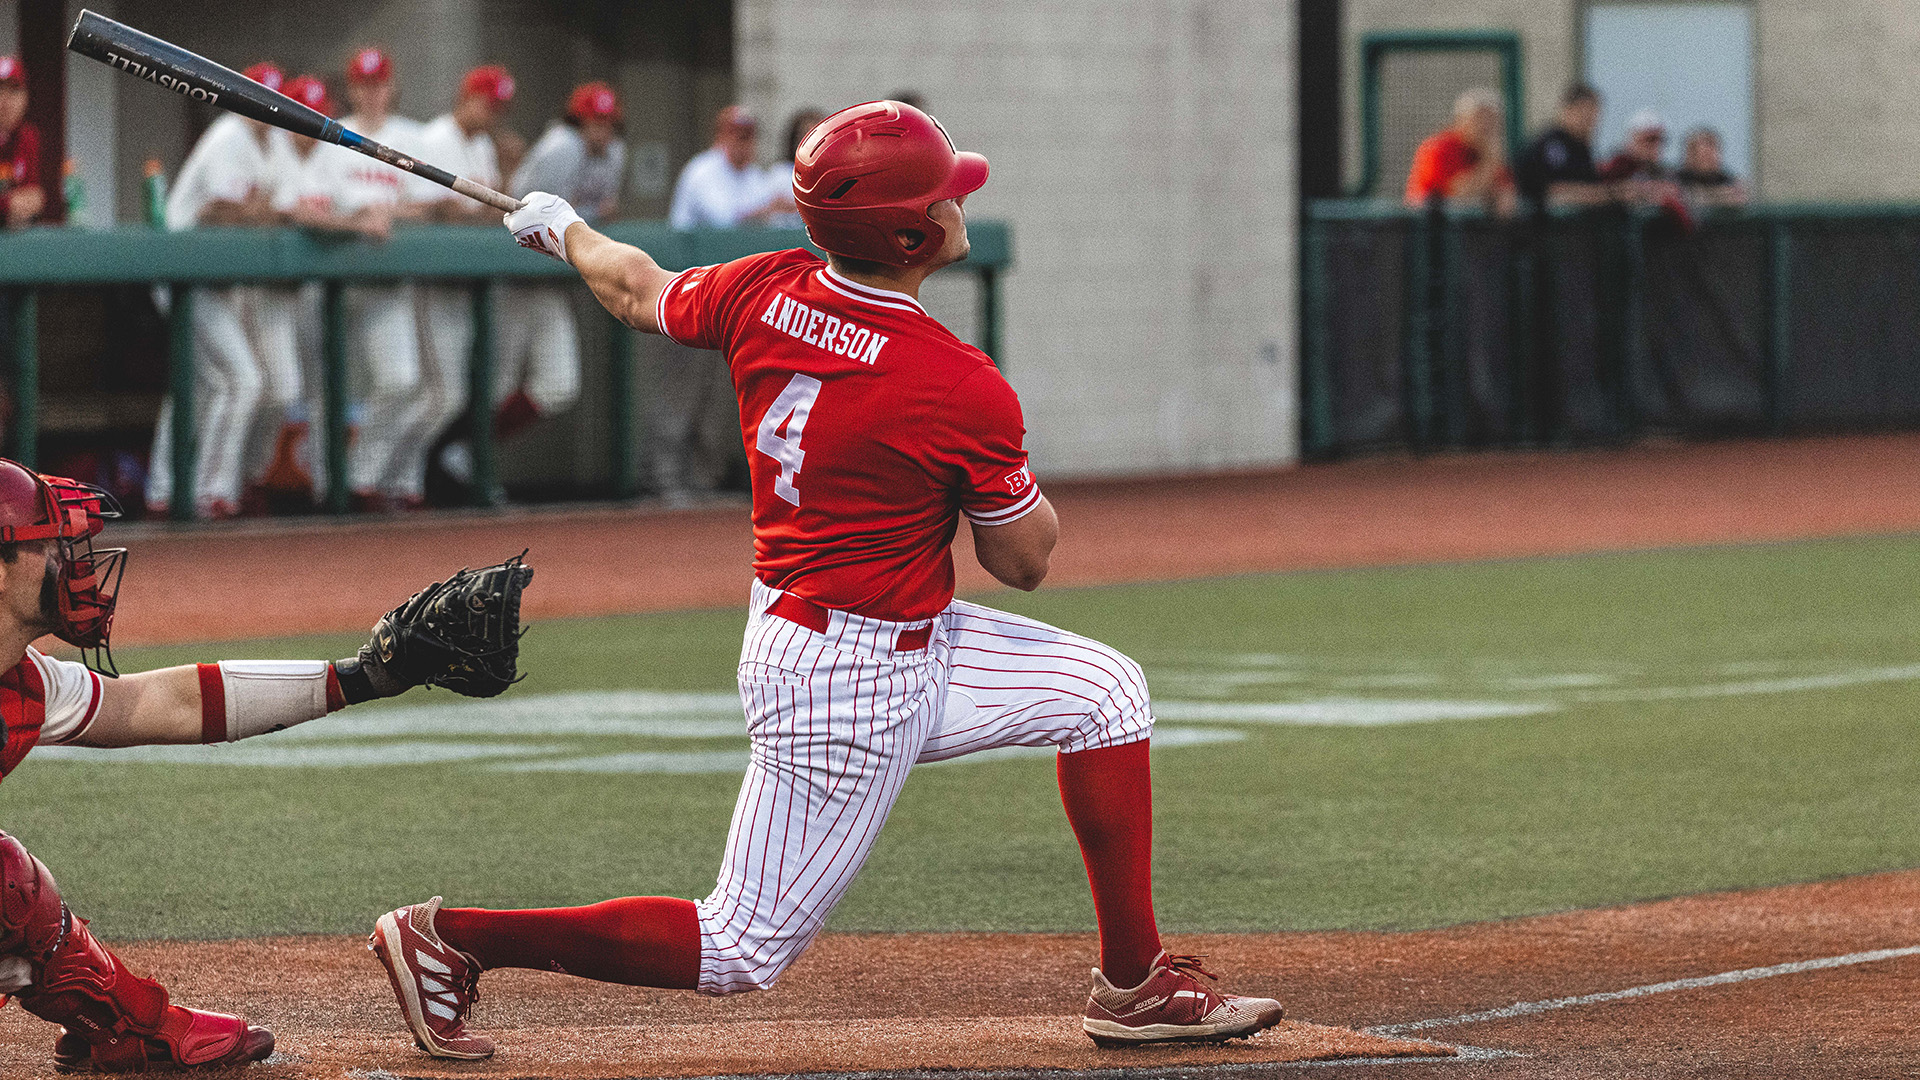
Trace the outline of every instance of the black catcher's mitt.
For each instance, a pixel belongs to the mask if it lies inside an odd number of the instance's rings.
[[[519,617],[521,594],[533,575],[522,554],[504,562],[476,570],[465,568],[445,581],[429,585],[374,624],[372,638],[356,657],[379,697],[416,685],[438,686],[469,697],[493,697],[517,681],[516,667],[521,630]]]

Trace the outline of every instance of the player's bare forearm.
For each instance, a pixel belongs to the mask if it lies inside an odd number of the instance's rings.
[[[662,268],[642,249],[610,239],[581,221],[568,227],[565,239],[568,257],[592,292],[607,310],[628,326],[644,332],[659,333],[655,305],[661,291],[674,275]]]
[[[200,743],[203,730],[200,680],[194,664],[127,675],[117,679],[102,680],[102,699],[94,719],[77,743],[97,747],[122,747],[144,745]]]
[[[1043,496],[1033,510],[1016,520],[1002,525],[971,524],[977,558],[982,567],[1003,584],[1024,591],[1033,591],[1043,582],[1050,568],[1050,556],[1058,538],[1058,517],[1049,501]]]

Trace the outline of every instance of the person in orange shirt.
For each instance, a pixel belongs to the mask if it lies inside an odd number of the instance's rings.
[[[1424,141],[1416,151],[1408,179],[1405,196],[1408,206],[1424,207],[1436,199],[1463,205],[1478,205],[1504,216],[1512,214],[1516,204],[1515,185],[1506,161],[1503,109],[1499,97],[1489,89],[1472,89],[1461,94],[1454,105],[1454,124]]]

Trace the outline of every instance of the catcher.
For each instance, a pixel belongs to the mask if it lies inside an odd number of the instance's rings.
[[[110,494],[88,484],[37,474],[18,462],[0,460],[0,780],[38,744],[105,746],[231,742],[313,720],[348,705],[399,694],[416,685],[437,685],[471,696],[493,696],[516,680],[519,596],[533,573],[519,557],[430,586],[378,621],[371,641],[354,657],[338,661],[227,661],[162,669],[116,678],[107,644],[126,549],[94,549],[92,540],[119,511]],[[67,908],[47,867],[11,836],[0,831],[0,1005],[12,994],[28,1012],[64,1028],[52,1048],[56,1068],[65,1072],[221,1067],[261,1060],[274,1050],[273,1033],[233,1016],[174,1006],[164,986],[129,969]],[[44,656],[31,643],[50,633],[90,654],[87,665]]]

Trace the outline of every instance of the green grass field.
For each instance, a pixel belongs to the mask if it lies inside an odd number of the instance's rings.
[[[1920,616],[1914,603],[1920,539],[1896,538],[1250,578],[997,596],[990,601],[1110,641],[1144,663],[1162,716],[1156,763],[1159,910],[1174,931],[1416,927],[1920,864]],[[728,703],[742,617],[727,611],[541,623],[525,641],[526,682],[491,706],[421,692],[234,747],[34,756],[0,788],[0,822],[51,865],[75,908],[115,939],[364,930],[381,911],[440,892],[463,905],[553,905],[642,892],[702,896],[710,886],[738,784],[743,725]],[[1091,929],[1092,909],[1045,755],[946,764],[918,771],[833,925],[841,930]],[[125,651],[124,669],[233,656],[339,656],[358,642],[344,637]]]

